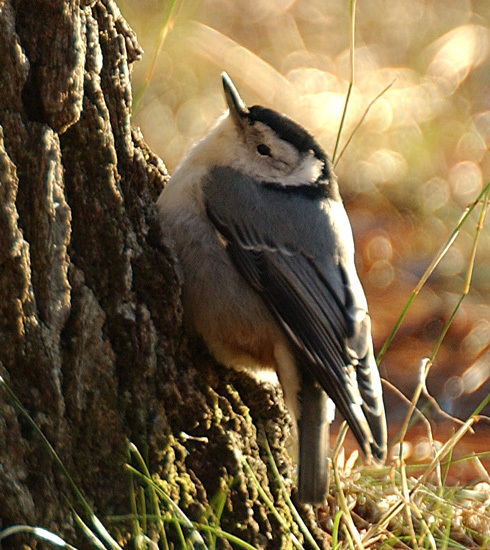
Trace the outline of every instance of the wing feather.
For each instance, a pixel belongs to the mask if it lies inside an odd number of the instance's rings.
[[[294,202],[286,192],[255,183],[241,174],[228,168],[216,169],[203,187],[205,208],[211,222],[225,240],[230,258],[244,278],[261,296],[269,309],[294,345],[301,363],[333,400],[368,457],[372,452],[379,457],[384,453],[386,435],[379,377],[372,353],[369,318],[366,311],[358,305],[350,284],[353,277],[358,285],[357,274],[348,273],[349,258],[344,259],[342,245],[326,205],[310,197],[296,197]]]

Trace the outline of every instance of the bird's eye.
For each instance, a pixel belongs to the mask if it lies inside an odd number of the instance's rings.
[[[265,156],[272,156],[270,147],[265,144],[259,144],[257,147],[257,151],[260,155]]]

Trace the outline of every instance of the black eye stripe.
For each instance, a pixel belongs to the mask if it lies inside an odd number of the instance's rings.
[[[259,154],[263,156],[271,156],[271,151],[270,147],[265,144],[259,144],[256,149]]]

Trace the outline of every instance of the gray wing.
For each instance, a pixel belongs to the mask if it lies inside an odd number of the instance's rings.
[[[214,169],[203,184],[203,198],[207,214],[211,222],[227,242],[227,250],[236,267],[245,279],[260,295],[297,350],[300,361],[332,399],[346,420],[366,455],[382,458],[386,448],[386,429],[379,376],[372,352],[369,318],[365,309],[357,306],[357,294],[361,288],[352,263],[347,260],[336,226],[331,220],[327,201],[296,192],[293,200],[286,190],[258,184],[233,169],[221,167]],[[352,291],[351,279],[355,283]]]

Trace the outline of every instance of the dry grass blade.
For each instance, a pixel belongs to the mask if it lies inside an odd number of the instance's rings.
[[[183,1],[184,0],[171,0],[166,11],[159,34],[156,46],[154,49],[150,65],[142,85],[134,95],[132,107],[134,112],[135,112],[143,95],[151,81],[154,74],[157,60],[167,36],[172,29]]]
[[[382,378],[382,382],[383,386],[387,387],[392,392],[404,403],[410,408],[414,400],[411,400],[407,397],[395,386],[391,382],[384,378]],[[429,420],[417,406],[414,406],[413,409],[412,414],[416,414],[417,418],[423,423],[427,430],[429,440],[433,439],[431,426]],[[394,441],[399,442],[402,440],[400,431],[398,435],[395,437]]]
[[[429,359],[424,359],[420,361],[419,370],[419,380],[412,399],[409,406],[409,409],[405,417],[404,421],[400,430],[399,441],[404,441],[408,427],[413,414],[415,410],[423,388],[425,385],[425,381],[431,365],[432,364]]]
[[[343,112],[341,118],[334,148],[332,155],[332,162],[335,166],[337,152],[340,142],[342,131],[345,121],[352,90],[353,89],[355,73],[355,29],[356,25],[355,21],[357,0],[350,0],[350,81],[344,104]]]
[[[400,469],[401,477],[401,485],[405,516],[407,523],[412,546],[415,550],[417,548],[417,544],[415,531],[412,520],[409,489],[408,487],[406,471],[404,466],[404,462],[402,460]]]
[[[396,80],[394,80],[384,88],[369,104],[365,110],[361,118],[355,127],[352,131],[350,135],[338,156],[339,157],[334,158],[334,166],[335,168],[358,130],[366,118],[370,110],[375,103],[392,87]],[[349,88],[349,96],[351,88]],[[335,149],[334,154],[337,153]],[[336,145],[337,148],[337,142]]]
[[[467,505],[454,502],[450,503],[440,494],[440,490],[428,483],[429,478],[445,458],[449,456],[463,436],[469,432],[473,424],[480,418],[472,415],[464,424],[438,451],[430,463],[424,466],[424,472],[416,479],[408,477],[406,465],[401,460],[398,472],[400,479],[400,489],[393,479],[392,497],[389,497],[388,486],[382,485],[380,497],[372,496],[374,505],[379,505],[375,498],[394,500],[377,521],[373,522],[370,526],[362,535],[362,542],[366,545],[375,537],[382,533],[387,537],[392,536],[392,524],[400,514],[405,518],[401,525],[407,531],[406,535],[411,539],[411,548],[419,548],[421,539],[424,539],[430,548],[438,548],[438,544],[433,531],[440,532],[439,526],[431,527],[437,510],[431,509],[436,506],[448,507],[449,510],[459,510],[463,515],[468,513]],[[471,512],[474,517],[490,527],[490,518],[488,510],[484,513],[480,512],[474,507]],[[477,493],[473,494],[460,488],[455,488],[459,493],[462,502],[464,497],[467,502],[478,502]],[[369,495],[365,488],[359,488],[350,487],[360,494]],[[416,518],[419,527],[420,535],[416,533],[412,518]],[[483,499],[490,499],[490,488],[487,484],[488,490],[488,496],[481,495]],[[445,492],[450,493],[453,489],[444,488]],[[447,518],[443,515],[438,523]],[[368,483],[369,488],[373,485]],[[451,530],[454,525],[450,524]]]
[[[342,511],[345,524],[352,538],[356,548],[360,550],[364,550],[365,548],[359,532],[353,520],[342,486],[337,466],[334,461],[333,467],[335,483],[339,507]]]

